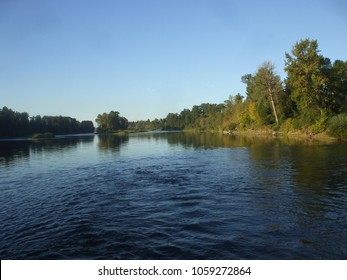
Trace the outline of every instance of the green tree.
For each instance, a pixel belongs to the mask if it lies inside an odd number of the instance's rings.
[[[92,121],[84,121],[81,123],[75,119],[70,117],[58,116],[46,116],[42,117],[38,115],[33,117],[29,117],[29,114],[25,112],[16,112],[4,106],[0,111],[0,137],[15,137],[19,136],[22,137],[26,136],[30,136],[35,133],[43,133],[48,132],[56,134],[64,134],[94,132],[94,127]]]
[[[329,93],[331,97],[330,109],[332,110],[334,114],[342,113],[343,112],[347,112],[347,61],[336,60],[333,64],[330,70],[329,77],[330,80]]]
[[[80,132],[83,133],[93,133],[95,129],[94,126],[93,122],[91,121],[82,121],[80,125]]]
[[[115,111],[111,111],[111,112],[107,114],[108,113],[99,114],[95,120],[98,125],[97,131],[100,132],[111,132],[119,130],[127,129],[129,124],[127,119],[126,118],[119,115],[119,112]]]
[[[304,39],[294,45],[290,54],[286,53],[285,70],[287,73],[286,85],[291,93],[291,97],[295,104],[298,112],[301,116],[306,124],[311,124],[318,118],[323,115],[328,103],[331,102],[331,96],[327,96],[327,89],[329,81],[327,73],[328,73],[330,60],[325,59],[319,52],[317,40]]]
[[[280,100],[281,100],[280,96],[283,95],[283,89],[281,80],[279,75],[275,74],[275,66],[270,62],[264,62],[258,69],[254,76],[250,74],[242,76],[242,80],[247,86],[247,96],[250,102],[250,114],[252,117],[250,118],[260,125],[265,124],[269,124],[274,121],[275,121],[278,126],[279,120],[278,113],[279,115],[278,105]]]
[[[180,114],[176,113],[169,113],[166,118],[164,122],[164,129],[171,130],[179,130],[184,129],[184,124],[183,126],[182,120]]]

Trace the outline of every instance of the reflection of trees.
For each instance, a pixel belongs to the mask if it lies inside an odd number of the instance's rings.
[[[199,148],[207,148],[230,147],[241,147],[250,146],[254,143],[254,139],[249,137],[230,135],[225,135],[217,133],[212,134],[210,133],[172,133],[167,135],[168,143],[174,145],[180,144],[186,147]],[[273,141],[273,138],[269,137],[268,141]]]
[[[31,153],[34,154],[44,154],[55,153],[58,151],[62,153],[68,152],[74,149],[79,145],[83,143],[86,144],[92,143],[94,135],[90,135],[92,136],[76,137],[63,137],[54,139],[42,140],[34,140],[31,145]]]
[[[322,238],[334,240],[342,238],[344,235],[330,228],[345,228],[347,224],[345,212],[347,189],[346,190],[347,180],[346,172],[347,164],[347,145],[343,144],[321,145],[283,145],[280,141],[275,145],[253,144],[249,149],[250,161],[249,172],[254,181],[252,186],[253,190],[249,192],[254,197],[253,204],[260,211],[265,211],[266,215],[259,215],[259,217],[274,215],[271,219],[262,221],[265,223],[278,224],[278,229],[282,229],[290,239],[294,233],[303,246],[313,246],[313,242],[317,242],[316,246]],[[326,244],[325,240],[322,244]]]
[[[296,172],[293,176],[296,182],[297,188],[306,188],[313,192],[318,194],[331,193],[331,191],[339,191],[344,190],[346,193],[346,188],[340,188],[342,185],[347,186],[347,180],[346,172],[347,164],[347,146],[343,144],[333,144],[335,145],[315,146],[316,145],[308,146],[297,146],[290,150],[290,156],[292,160],[292,167]],[[342,182],[346,182],[345,183],[341,185]]]
[[[260,178],[266,178],[270,181],[284,183],[289,179],[296,190],[306,189],[315,193],[321,194],[334,188],[342,182],[347,180],[345,174],[347,158],[347,146],[343,144],[319,145],[312,143],[312,145],[298,143],[297,140],[292,141],[287,139],[286,140],[276,139],[270,142],[262,141],[258,137],[258,140],[251,143],[249,141],[249,152],[251,157],[254,175]]]
[[[32,155],[36,156],[45,154],[50,153],[55,153],[58,151],[63,152],[67,152],[71,150],[76,148],[79,144],[86,143],[93,143],[94,134],[90,136],[76,137],[64,137],[52,139],[40,140],[26,141],[28,140],[18,141],[0,141],[0,160],[4,161],[6,165],[14,161],[23,159],[28,158]]]
[[[112,135],[98,135],[99,143],[98,141],[98,146],[100,150],[106,152],[110,151],[111,152],[118,153],[120,150],[121,145],[128,143],[129,139],[129,136],[125,135],[126,136]]]
[[[133,135],[132,138],[135,137],[151,140],[158,141],[167,141],[169,145],[181,145],[188,148],[206,148],[225,147],[244,146],[245,144],[244,139],[238,137],[232,136],[228,136],[216,133],[215,134],[207,133],[200,133],[178,132],[156,132],[152,133],[146,133]]]
[[[30,153],[30,145],[31,145],[30,141],[0,141],[0,164],[3,160],[6,166],[17,159],[24,158],[28,158]]]
[[[131,139],[135,138],[159,141],[166,141],[171,145],[181,145],[188,148],[207,148],[230,147],[264,147],[264,145],[270,146],[275,145],[287,146],[300,145],[314,145],[318,143],[314,142],[305,140],[307,139],[280,138],[274,137],[271,135],[225,135],[218,133],[205,133],[183,132],[179,131],[175,132],[166,132],[156,131],[154,132],[150,132],[131,134]]]
[[[93,142],[94,135],[90,135],[92,136],[76,137],[78,136],[72,137],[72,136],[53,139],[41,140],[36,140],[32,141],[31,147],[31,151],[34,152],[55,152],[58,150],[65,151],[67,150],[76,148],[76,146],[82,143],[89,143]]]
[[[302,242],[307,246],[320,246],[318,241],[323,238],[331,240],[331,246],[335,247],[336,243],[346,239],[345,229],[347,225],[347,221],[345,213],[346,210],[347,182],[346,170],[347,166],[347,145],[333,144],[335,145],[315,146],[298,146],[291,148],[289,154],[293,171],[292,177],[294,184],[293,190],[296,198],[296,223],[301,229],[300,233]],[[335,252],[346,252],[346,246],[338,247]]]

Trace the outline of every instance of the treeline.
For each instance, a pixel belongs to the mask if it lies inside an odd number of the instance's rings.
[[[318,44],[316,40],[305,39],[298,42],[293,46],[291,52],[285,54],[285,71],[288,75],[283,81],[276,71],[275,66],[270,62],[265,62],[252,74],[247,74],[241,77],[242,82],[246,85],[245,97],[239,93],[229,97],[224,103],[218,104],[203,103],[184,110],[179,113],[169,113],[164,119],[130,122],[116,111],[99,114],[95,120],[98,125],[97,132],[102,133],[110,133],[126,129],[139,131],[144,130],[177,130],[192,129],[202,131],[215,131],[270,130],[286,133],[296,131],[309,134],[314,134],[326,131],[331,135],[337,137],[347,137],[347,61],[337,60],[333,62],[328,58],[323,56],[318,49]],[[49,132],[55,134],[86,133],[94,132],[94,127],[91,121],[81,121],[68,117],[37,116],[31,117],[26,113],[19,113],[5,107],[0,111],[0,137],[30,136],[34,133],[42,133]]]
[[[0,137],[15,137],[32,136],[33,134],[40,133],[66,134],[85,133],[93,133],[95,129],[92,121],[84,121],[80,122],[74,118],[61,116],[45,116],[41,117],[40,115],[30,117],[28,113],[24,112],[17,112],[10,109],[4,106],[0,111]]]
[[[223,117],[223,113],[225,110],[225,104],[214,104],[204,103],[202,104],[193,106],[191,110],[189,109],[185,109],[180,113],[169,113],[166,118],[162,119],[156,119],[153,121],[148,120],[146,121],[138,121],[129,123],[129,130],[178,130],[189,129],[212,130],[218,130]]]
[[[283,81],[276,72],[275,67],[271,62],[264,62],[254,74],[245,74],[241,79],[246,85],[246,98],[239,93],[233,96],[221,104],[211,104],[205,103],[198,106],[194,106],[190,109],[185,109],[180,113],[169,113],[166,118],[160,120],[132,122],[128,124],[131,129],[191,129],[225,131],[256,129],[269,129],[286,133],[294,131],[300,131],[305,133],[314,134],[326,131],[336,137],[347,137],[347,61],[336,60],[332,63],[330,59],[323,56],[318,49],[318,44],[316,40],[305,39],[298,42],[294,45],[290,53],[285,53],[285,71],[288,75]]]

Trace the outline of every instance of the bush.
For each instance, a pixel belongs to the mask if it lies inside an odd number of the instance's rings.
[[[347,114],[340,114],[331,118],[328,124],[328,134],[331,136],[341,138],[347,138]]]
[[[232,131],[236,129],[238,125],[237,123],[230,123],[228,126],[228,130]]]
[[[48,139],[53,138],[55,137],[53,133],[47,132],[45,133],[37,133],[32,135],[32,138],[37,139]]]
[[[314,124],[310,126],[310,131],[315,134],[325,131],[327,127],[326,126],[328,118],[328,115],[326,111],[323,111],[323,112],[320,116],[314,123]]]
[[[280,131],[283,133],[288,134],[290,132],[295,130],[293,122],[293,119],[291,118],[289,118],[284,121],[284,122],[281,126]]]

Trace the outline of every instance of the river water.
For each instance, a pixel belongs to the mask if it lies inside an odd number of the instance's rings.
[[[72,136],[43,141],[0,141],[0,259],[347,259],[347,143],[330,144],[269,138],[250,138],[213,134],[166,133],[141,133],[128,136]]]

